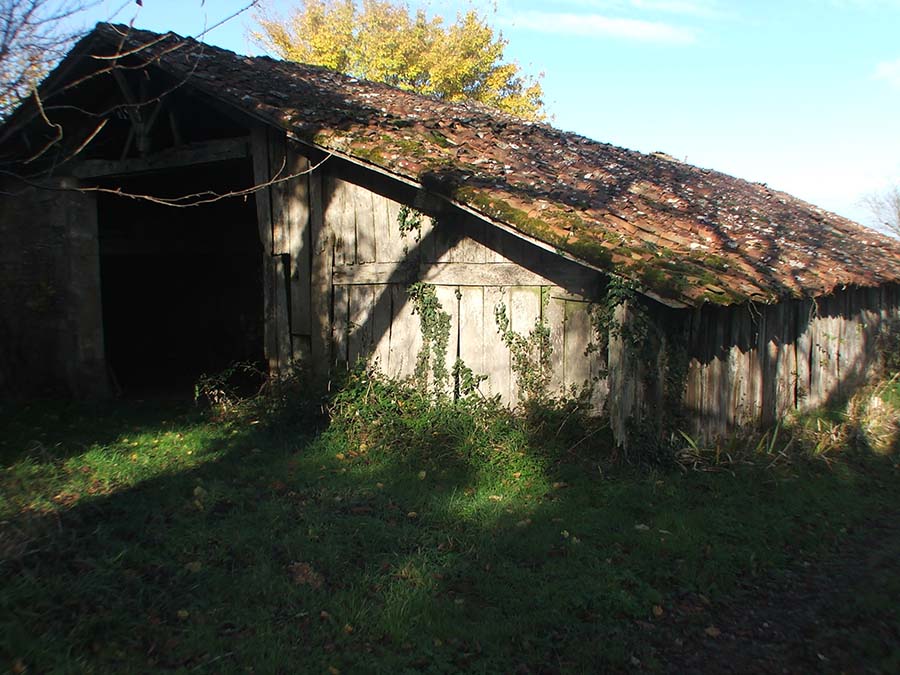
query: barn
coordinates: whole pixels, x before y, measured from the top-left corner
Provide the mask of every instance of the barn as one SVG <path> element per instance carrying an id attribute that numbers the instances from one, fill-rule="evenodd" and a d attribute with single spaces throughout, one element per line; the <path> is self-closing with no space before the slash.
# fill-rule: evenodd
<path id="1" fill-rule="evenodd" d="M 598 413 L 608 414 L 617 439 L 681 428 L 708 438 L 845 398 L 879 368 L 882 340 L 900 319 L 900 246 L 896 241 L 766 186 L 689 165 L 661 153 L 645 155 L 512 117 L 477 104 L 444 102 L 306 65 L 242 56 L 186 38 L 101 23 L 78 43 L 32 98 L 0 127 L 3 192 L 0 202 L 0 391 L 13 395 L 59 392 L 81 397 L 183 384 L 236 361 L 263 362 L 273 376 L 299 370 L 313 387 L 324 388 L 337 367 L 366 358 L 391 377 L 413 377 L 434 390 L 457 396 L 482 375 L 478 390 L 513 405 L 532 395 L 583 394 Z"/>

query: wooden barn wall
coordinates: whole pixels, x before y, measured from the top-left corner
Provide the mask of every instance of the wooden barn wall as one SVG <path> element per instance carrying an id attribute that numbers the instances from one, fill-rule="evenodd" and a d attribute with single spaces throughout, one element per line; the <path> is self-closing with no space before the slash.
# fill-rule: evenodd
<path id="1" fill-rule="evenodd" d="M 848 396 L 879 367 L 878 340 L 883 326 L 900 318 L 900 293 L 897 286 L 885 286 L 878 288 L 847 288 L 831 295 L 807 300 L 792 300 L 769 306 L 706 307 L 693 311 L 688 340 L 689 367 L 683 403 L 694 425 L 693 431 L 706 439 L 721 436 L 736 428 L 758 424 L 771 425 L 792 410 L 806 410 L 839 402 Z"/>
<path id="2" fill-rule="evenodd" d="M 265 268 L 266 352 L 273 372 L 295 363 L 308 363 L 312 372 L 326 376 L 332 366 L 368 358 L 390 377 L 412 377 L 422 343 L 420 321 L 408 296 L 409 285 L 419 280 L 432 284 L 451 322 L 446 368 L 450 370 L 458 358 L 476 373 L 488 376 L 480 391 L 514 406 L 521 399 L 511 355 L 498 330 L 494 310 L 503 304 L 514 331 L 526 336 L 541 319 L 551 330 L 550 379 L 552 392 L 570 392 L 593 386 L 593 408 L 608 411 L 615 436 L 623 443 L 635 425 L 658 429 L 666 399 L 667 363 L 687 357 L 682 404 L 691 432 L 709 440 L 737 428 L 774 422 L 790 410 L 811 408 L 838 400 L 866 378 L 877 361 L 877 335 L 886 320 L 900 318 L 900 294 L 896 285 L 871 290 L 850 288 L 816 300 L 791 300 L 776 305 L 672 310 L 648 301 L 655 332 L 655 357 L 636 361 L 623 341 L 613 335 L 605 351 L 587 349 L 594 339 L 590 316 L 591 300 L 599 299 L 603 281 L 598 273 L 581 268 L 472 218 L 444 217 L 438 224 L 423 216 L 419 232 L 400 233 L 401 203 L 321 168 L 308 173 L 309 163 L 278 131 L 260 130 L 253 135 L 256 180 L 275 178 L 276 182 L 256 194 L 260 233 L 267 254 Z M 627 323 L 636 307 L 619 307 L 618 320 Z"/>
<path id="3" fill-rule="evenodd" d="M 479 389 L 487 396 L 499 395 L 502 401 L 514 405 L 519 401 L 519 388 L 510 353 L 498 329 L 494 311 L 499 304 L 505 306 L 511 329 L 525 336 L 542 320 L 549 326 L 551 338 L 551 389 L 559 392 L 593 386 L 595 409 L 601 409 L 606 396 L 605 355 L 585 352 L 592 339 L 588 301 L 570 291 L 572 285 L 580 287 L 596 283 L 596 272 L 581 272 L 582 280 L 563 270 L 555 281 L 529 270 L 503 253 L 513 244 L 485 224 L 472 224 L 449 220 L 436 225 L 430 218 L 422 218 L 420 231 L 400 236 L 400 203 L 330 175 L 324 178 L 325 223 L 334 236 L 333 359 L 351 364 L 362 358 L 371 358 L 387 376 L 412 377 L 423 341 L 419 316 L 415 315 L 407 291 L 410 284 L 420 280 L 433 285 L 442 309 L 450 315 L 450 337 L 446 359 L 448 372 L 458 358 L 476 373 L 489 376 Z M 570 288 L 557 285 L 560 275 Z"/>
<path id="4" fill-rule="evenodd" d="M 269 184 L 255 194 L 264 258 L 265 350 L 272 372 L 285 372 L 291 365 L 308 364 L 314 373 L 337 363 L 352 364 L 361 358 L 374 361 L 382 372 L 395 378 L 413 376 L 422 342 L 421 326 L 406 289 L 417 280 L 434 285 L 441 307 L 452 317 L 446 367 L 450 370 L 458 357 L 476 373 L 488 376 L 480 391 L 514 405 L 520 397 L 509 351 L 497 329 L 495 307 L 505 305 L 512 329 L 526 336 L 542 318 L 549 325 L 553 347 L 551 388 L 562 393 L 593 386 L 593 405 L 599 412 L 606 398 L 605 355 L 585 351 L 592 340 L 588 303 L 581 290 L 598 286 L 599 274 L 562 263 L 552 252 L 537 252 L 482 223 L 442 222 L 438 228 L 429 218 L 422 218 L 420 231 L 400 236 L 400 203 L 322 170 L 307 172 L 309 161 L 279 131 L 260 128 L 252 134 L 255 181 Z M 554 267 L 550 279 L 523 266 L 523 259 L 532 269 Z"/>

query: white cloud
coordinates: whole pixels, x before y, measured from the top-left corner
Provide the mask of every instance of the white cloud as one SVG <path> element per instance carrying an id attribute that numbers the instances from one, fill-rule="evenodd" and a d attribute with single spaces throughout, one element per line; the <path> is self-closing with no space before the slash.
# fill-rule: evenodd
<path id="1" fill-rule="evenodd" d="M 884 61 L 877 64 L 873 76 L 874 78 L 886 81 L 889 84 L 894 87 L 900 88 L 900 59 L 896 59 L 892 61 Z"/>
<path id="2" fill-rule="evenodd" d="M 695 42 L 696 36 L 693 30 L 663 22 L 611 17 L 598 14 L 582 14 L 527 11 L 513 15 L 512 20 L 519 27 L 544 32 L 592 37 L 597 36 L 614 37 L 638 41 L 665 44 L 689 44 Z"/>
<path id="3" fill-rule="evenodd" d="M 591 8 L 604 11 L 621 11 L 636 10 L 641 12 L 673 14 L 702 17 L 717 16 L 720 12 L 717 0 L 564 0 L 556 4 Z"/>

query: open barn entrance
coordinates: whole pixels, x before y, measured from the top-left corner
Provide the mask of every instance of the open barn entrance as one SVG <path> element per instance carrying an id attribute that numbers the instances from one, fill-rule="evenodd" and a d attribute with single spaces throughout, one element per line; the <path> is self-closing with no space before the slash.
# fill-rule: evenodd
<path id="1" fill-rule="evenodd" d="M 263 317 L 262 250 L 259 239 L 254 197 L 231 198 L 188 208 L 178 208 L 102 193 L 98 200 L 98 214 L 103 321 L 107 363 L 118 386 L 127 395 L 158 393 L 190 395 L 200 374 L 220 372 L 234 362 L 263 363 Z M 253 178 L 251 161 L 243 159 L 117 179 L 108 185 L 133 194 L 171 197 L 208 191 L 219 194 L 250 187 Z"/>

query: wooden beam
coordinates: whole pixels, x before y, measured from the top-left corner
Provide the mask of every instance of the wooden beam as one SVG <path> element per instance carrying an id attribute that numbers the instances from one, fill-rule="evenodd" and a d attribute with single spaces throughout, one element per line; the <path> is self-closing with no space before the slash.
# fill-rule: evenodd
<path id="1" fill-rule="evenodd" d="M 165 150 L 145 157 L 119 160 L 84 160 L 72 165 L 71 173 L 78 178 L 91 178 L 150 172 L 229 160 L 246 158 L 250 156 L 249 137 L 237 137 L 193 144 Z"/>
<path id="2" fill-rule="evenodd" d="M 269 171 L 267 130 L 265 127 L 255 127 L 252 131 L 252 158 L 254 173 L 254 184 L 260 186 L 255 193 L 255 198 L 260 239 L 265 257 L 273 254 L 272 237 L 271 191 L 268 183 L 271 178 Z"/>
<path id="3" fill-rule="evenodd" d="M 363 285 L 395 283 L 409 284 L 415 281 L 416 266 L 410 263 L 398 263 L 394 262 L 384 263 L 375 262 L 363 264 L 343 264 L 335 265 L 333 269 L 333 282 L 337 285 Z"/>
<path id="4" fill-rule="evenodd" d="M 333 238 L 330 228 L 325 220 L 322 184 L 322 170 L 317 170 L 309 173 L 310 224 L 312 261 L 311 268 L 311 373 L 320 384 L 324 384 L 327 379 L 332 360 L 332 290 Z"/>
<path id="5" fill-rule="evenodd" d="M 438 285 L 469 286 L 557 286 L 557 280 L 533 272 L 516 263 L 423 263 L 418 267 L 411 262 L 392 263 L 342 264 L 334 266 L 334 283 L 342 285 L 359 285 L 397 283 L 407 284 L 417 280 Z M 576 278 L 572 282 L 583 282 L 583 278 Z M 584 298 L 573 293 L 573 297 Z"/>

